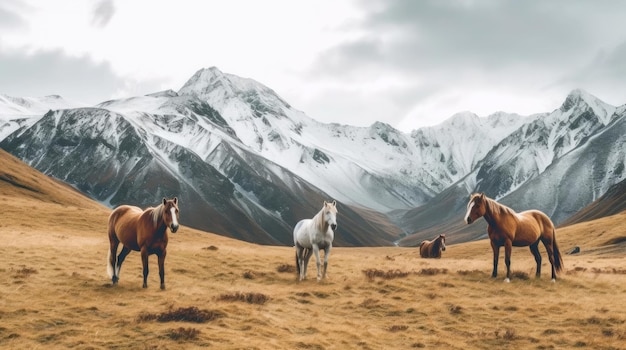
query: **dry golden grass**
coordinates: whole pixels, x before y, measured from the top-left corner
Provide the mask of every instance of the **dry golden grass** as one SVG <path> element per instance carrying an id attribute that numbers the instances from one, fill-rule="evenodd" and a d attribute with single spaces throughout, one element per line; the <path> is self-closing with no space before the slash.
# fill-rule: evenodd
<path id="1" fill-rule="evenodd" d="M 0 259 L 0 348 L 154 349 L 207 348 L 222 349 L 392 349 L 426 348 L 449 349 L 565 349 L 620 349 L 626 344 L 626 273 L 623 239 L 625 214 L 561 229 L 556 234 L 563 252 L 576 244 L 583 250 L 577 255 L 563 255 L 566 269 L 557 283 L 550 283 L 546 257 L 543 268 L 542 279 L 534 279 L 534 262 L 527 248 L 514 248 L 512 262 L 515 275 L 510 284 L 491 279 L 491 252 L 487 240 L 449 246 L 441 259 L 420 259 L 417 248 L 335 248 L 329 262 L 329 280 L 316 283 L 314 259 L 306 281 L 296 283 L 293 248 L 253 245 L 186 228 L 171 236 L 166 263 L 166 291 L 160 290 L 155 256 L 151 256 L 148 289 L 142 289 L 140 254 L 131 252 L 123 266 L 119 284 L 113 287 L 106 273 L 106 221 L 109 210 L 77 197 L 71 202 L 29 196 L 27 192 L 0 184 L 2 207 Z M 184 221 L 185 205 L 181 202 L 181 217 Z"/>

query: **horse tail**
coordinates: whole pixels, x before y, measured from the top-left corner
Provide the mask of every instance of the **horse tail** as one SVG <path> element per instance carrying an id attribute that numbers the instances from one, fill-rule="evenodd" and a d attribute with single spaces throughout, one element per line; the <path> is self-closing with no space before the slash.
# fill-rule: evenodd
<path id="1" fill-rule="evenodd" d="M 562 271 L 563 267 L 562 254 L 561 254 L 557 244 L 556 237 L 556 233 L 554 227 L 553 229 L 553 257 L 555 269 L 558 272 Z"/>
<path id="2" fill-rule="evenodd" d="M 109 247 L 107 257 L 107 273 L 109 277 L 110 278 L 114 277 L 113 276 L 114 269 L 111 263 L 111 250 Z"/>

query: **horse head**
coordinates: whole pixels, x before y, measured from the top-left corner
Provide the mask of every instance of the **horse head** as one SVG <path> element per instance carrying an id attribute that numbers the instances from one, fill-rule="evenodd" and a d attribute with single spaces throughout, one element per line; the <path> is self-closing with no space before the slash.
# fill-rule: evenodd
<path id="1" fill-rule="evenodd" d="M 471 195 L 470 199 L 467 205 L 467 210 L 464 221 L 470 224 L 476 220 L 484 215 L 486 211 L 486 198 L 483 192 L 479 194 L 477 193 Z"/>
<path id="2" fill-rule="evenodd" d="M 163 219 L 166 226 L 170 228 L 173 234 L 178 230 L 179 226 L 179 212 L 177 196 L 172 199 L 170 200 L 164 198 L 162 203 L 163 207 Z"/>
<path id="3" fill-rule="evenodd" d="M 446 250 L 445 239 L 446 241 L 445 234 L 440 234 L 439 237 L 440 238 L 441 250 L 444 251 Z"/>
<path id="4" fill-rule="evenodd" d="M 329 225 L 332 230 L 335 231 L 337 227 L 337 223 L 336 219 L 337 213 L 336 202 L 334 199 L 332 203 L 331 203 L 324 201 L 323 215 L 324 221 L 325 223 Z"/>

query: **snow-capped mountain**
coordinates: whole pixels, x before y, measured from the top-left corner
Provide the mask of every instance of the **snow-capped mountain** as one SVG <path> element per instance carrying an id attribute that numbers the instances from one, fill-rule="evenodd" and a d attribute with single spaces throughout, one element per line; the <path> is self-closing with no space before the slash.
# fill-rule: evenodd
<path id="1" fill-rule="evenodd" d="M 615 108 L 580 90 L 574 90 L 566 99 L 562 106 L 551 113 L 539 116 L 530 122 L 525 124 L 495 145 L 473 170 L 462 179 L 432 199 L 426 206 L 409 211 L 399 220 L 405 229 L 412 228 L 417 231 L 436 230 L 445 230 L 459 233 L 458 237 L 469 239 L 481 236 L 484 232 L 465 227 L 461 220 L 469 194 L 473 192 L 483 192 L 516 210 L 539 209 L 547 213 L 557 225 L 601 196 L 612 186 L 624 180 L 626 176 L 624 169 L 626 161 L 626 106 Z M 457 218 L 456 224 L 440 226 L 441 223 L 448 223 Z M 435 220 L 431 220 L 433 211 L 440 210 Z"/>
<path id="2" fill-rule="evenodd" d="M 597 198 L 612 185 L 624 179 L 624 107 L 615 108 L 580 90 L 572 91 L 560 108 L 552 112 L 525 117 L 501 112 L 483 118 L 464 111 L 439 125 L 403 133 L 382 122 L 366 127 L 321 123 L 296 110 L 269 88 L 253 80 L 224 73 L 213 67 L 199 70 L 178 92 L 172 90 L 105 102 L 89 108 L 44 108 L 39 116 L 25 117 L 21 124 L 11 124 L 0 146 L 39 170 L 67 182 L 96 199 L 110 206 L 126 203 L 149 207 L 165 196 L 177 196 L 185 203 L 182 220 L 185 224 L 241 239 L 267 244 L 291 244 L 291 228 L 300 219 L 313 216 L 319 209 L 323 200 L 336 199 L 340 202 L 340 230 L 336 242 L 345 245 L 385 245 L 397 240 L 402 232 L 419 232 L 408 239 L 427 238 L 431 231 L 443 228 L 462 233 L 457 241 L 475 238 L 482 233 L 480 227 L 456 227 L 470 192 L 482 191 L 520 210 L 532 207 L 544 210 L 558 222 Z M 402 229 L 377 212 L 388 214 Z"/>
<path id="3" fill-rule="evenodd" d="M 35 121 L 48 111 L 62 109 L 79 107 L 79 104 L 64 100 L 61 96 L 53 95 L 38 98 L 28 97 L 16 97 L 0 94 L 0 141 L 19 128 Z"/>

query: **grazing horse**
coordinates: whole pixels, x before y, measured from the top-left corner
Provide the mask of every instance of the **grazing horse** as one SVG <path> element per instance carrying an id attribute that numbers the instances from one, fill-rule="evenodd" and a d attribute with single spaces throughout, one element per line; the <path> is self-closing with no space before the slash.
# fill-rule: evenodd
<path id="1" fill-rule="evenodd" d="M 425 240 L 421 242 L 420 247 L 420 254 L 422 258 L 441 258 L 441 252 L 446 250 L 445 241 L 445 234 L 441 234 L 432 241 Z"/>
<path id="2" fill-rule="evenodd" d="M 164 277 L 164 263 L 168 241 L 167 228 L 174 233 L 179 229 L 179 217 L 178 200 L 176 197 L 170 200 L 163 198 L 162 203 L 155 208 L 150 208 L 143 210 L 135 206 L 123 205 L 116 208 L 110 215 L 108 223 L 108 235 L 110 243 L 107 271 L 112 280 L 113 285 L 118 283 L 121 265 L 131 250 L 140 251 L 143 265 L 143 288 L 147 288 L 148 264 L 148 255 L 157 254 L 158 260 L 160 283 L 160 288 L 165 290 Z M 121 252 L 117 255 L 118 246 L 121 242 L 123 246 Z"/>
<path id="3" fill-rule="evenodd" d="M 334 237 L 334 232 L 337 227 L 336 215 L 337 216 L 336 200 L 331 203 L 324 201 L 322 209 L 311 219 L 304 219 L 299 221 L 296 225 L 293 232 L 296 251 L 296 263 L 299 281 L 305 280 L 308 263 L 312 253 L 315 255 L 317 266 L 317 281 L 327 277 L 326 276 L 329 255 L 331 250 Z M 320 249 L 324 249 L 324 260 L 323 273 L 320 268 Z"/>
<path id="4" fill-rule="evenodd" d="M 537 264 L 536 277 L 540 278 L 541 268 L 541 257 L 538 246 L 541 241 L 546 249 L 551 266 L 552 282 L 556 282 L 556 272 L 560 272 L 563 267 L 562 257 L 557 245 L 554 225 L 548 216 L 539 210 L 530 210 L 517 213 L 510 208 L 491 199 L 482 194 L 472 194 L 467 205 L 467 211 L 465 217 L 465 221 L 470 224 L 479 218 L 484 217 L 488 224 L 488 234 L 493 252 L 493 267 L 492 278 L 497 277 L 497 269 L 500 247 L 505 246 L 505 261 L 507 272 L 505 282 L 510 282 L 510 260 L 512 247 L 529 246 Z"/>

